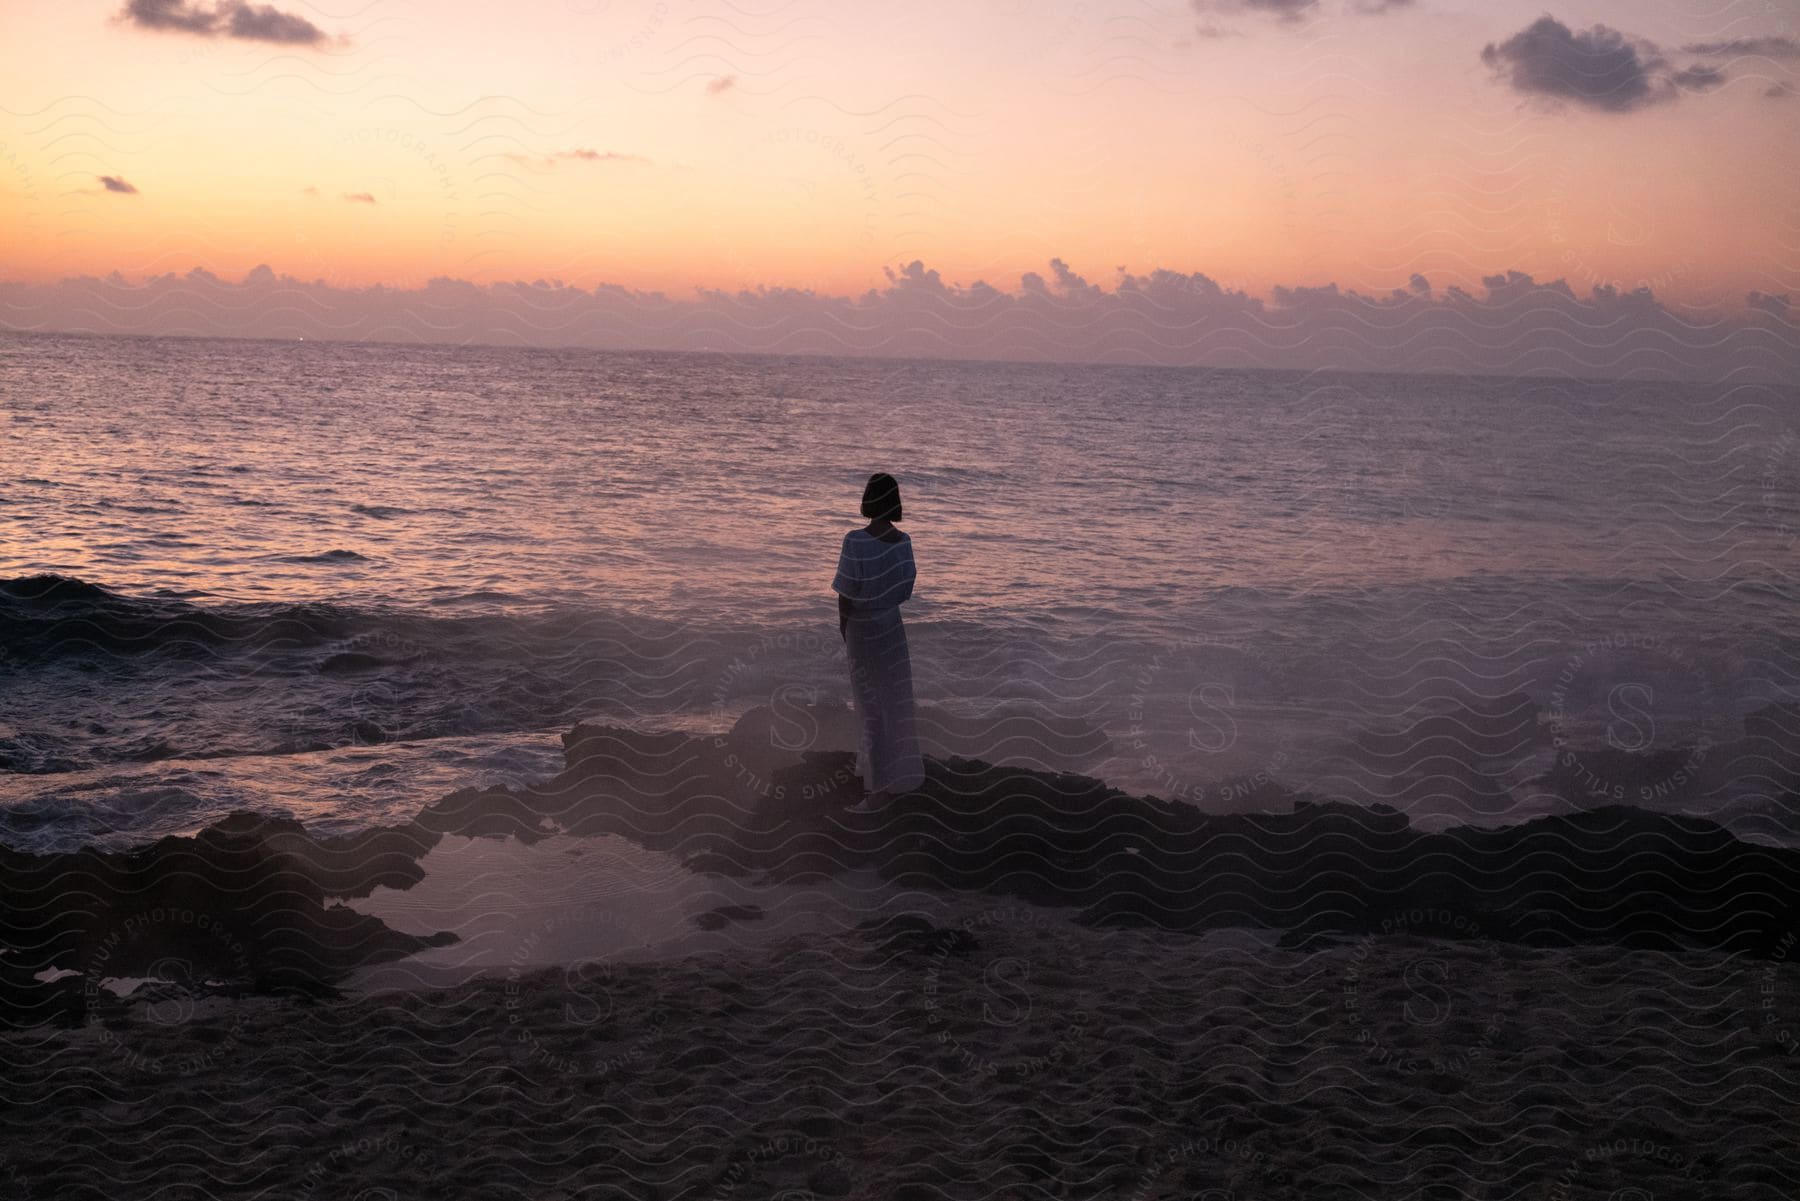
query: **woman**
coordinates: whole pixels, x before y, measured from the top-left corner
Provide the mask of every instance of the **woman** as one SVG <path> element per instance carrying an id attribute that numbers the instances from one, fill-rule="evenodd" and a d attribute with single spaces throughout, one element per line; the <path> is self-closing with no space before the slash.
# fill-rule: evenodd
<path id="1" fill-rule="evenodd" d="M 858 765 L 867 795 L 850 810 L 867 813 L 879 811 L 893 796 L 916 789 L 923 781 L 924 769 L 918 741 L 909 651 L 899 605 L 911 596 L 916 574 L 909 535 L 894 527 L 903 517 L 897 481 L 885 472 L 870 475 L 861 502 L 861 514 L 871 519 L 869 525 L 845 534 L 833 587 L 839 596 L 840 633 L 846 643 L 859 736 Z"/>

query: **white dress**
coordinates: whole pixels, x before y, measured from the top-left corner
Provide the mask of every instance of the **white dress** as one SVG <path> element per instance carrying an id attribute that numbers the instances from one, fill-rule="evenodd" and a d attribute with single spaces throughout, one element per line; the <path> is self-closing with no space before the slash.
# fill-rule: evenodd
<path id="1" fill-rule="evenodd" d="M 866 791 L 899 794 L 919 787 L 925 776 L 918 738 L 909 650 L 899 606 L 912 595 L 916 572 L 910 538 L 903 533 L 897 542 L 886 542 L 859 528 L 844 535 L 833 590 L 854 602 L 845 629 L 854 708 L 859 720 L 858 768 Z"/>

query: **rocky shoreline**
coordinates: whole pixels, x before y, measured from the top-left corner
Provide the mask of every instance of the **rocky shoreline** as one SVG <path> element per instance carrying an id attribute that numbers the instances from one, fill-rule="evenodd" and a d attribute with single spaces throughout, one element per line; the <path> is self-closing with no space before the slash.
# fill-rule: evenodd
<path id="1" fill-rule="evenodd" d="M 183 964 L 192 991 L 326 996 L 352 971 L 454 941 L 454 933 L 404 934 L 341 903 L 381 886 L 404 890 L 422 878 L 421 859 L 446 835 L 513 837 L 617 835 L 673 857 L 692 871 L 771 881 L 809 881 L 860 869 L 911 889 L 977 893 L 1079 911 L 1083 924 L 1195 933 L 1231 925 L 1282 930 L 1284 947 L 1318 949 L 1360 934 L 1394 933 L 1539 946 L 1604 945 L 1666 951 L 1707 949 L 1764 958 L 1783 956 L 1800 922 L 1800 851 L 1744 843 L 1715 822 L 1611 804 L 1501 827 L 1422 832 L 1391 807 L 1363 808 L 1259 786 L 1260 811 L 1209 815 L 1187 804 L 1124 793 L 1086 776 L 951 756 L 929 759 L 925 785 L 874 816 L 843 811 L 861 792 L 849 752 L 774 752 L 764 711 L 751 711 L 727 735 L 707 736 L 580 724 L 564 736 L 565 770 L 526 789 L 461 790 L 425 807 L 409 824 L 320 839 L 292 820 L 239 812 L 191 837 L 170 837 L 131 851 L 34 855 L 0 848 L 0 1017 L 13 1026 L 83 1021 L 102 977 L 156 976 L 159 962 Z M 1773 770 L 1793 774 L 1782 722 L 1766 717 L 1735 753 L 1765 752 Z"/>

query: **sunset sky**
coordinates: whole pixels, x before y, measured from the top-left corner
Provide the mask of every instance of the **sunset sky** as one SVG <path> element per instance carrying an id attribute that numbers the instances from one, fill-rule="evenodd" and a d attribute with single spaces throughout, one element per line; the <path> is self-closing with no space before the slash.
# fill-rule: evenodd
<path id="1" fill-rule="evenodd" d="M 261 5 L 185 0 L 6 0 L 0 9 L 0 279 L 36 281 L 117 271 L 129 279 L 199 267 L 233 279 L 256 267 L 342 285 L 547 279 L 670 291 L 773 285 L 855 294 L 916 258 L 951 280 L 1010 288 L 1054 257 L 1104 287 L 1123 269 L 1197 271 L 1252 293 L 1301 284 L 1386 291 L 1421 273 L 1439 287 L 1514 269 L 1572 285 L 1646 285 L 1676 305 L 1739 305 L 1746 291 L 1788 292 L 1800 274 L 1795 190 L 1800 177 L 1800 0 L 1644 4 L 1587 0 L 1245 0 L 1204 4 L 1129 0 L 927 0 L 917 4 L 671 0 L 379 0 Z"/>

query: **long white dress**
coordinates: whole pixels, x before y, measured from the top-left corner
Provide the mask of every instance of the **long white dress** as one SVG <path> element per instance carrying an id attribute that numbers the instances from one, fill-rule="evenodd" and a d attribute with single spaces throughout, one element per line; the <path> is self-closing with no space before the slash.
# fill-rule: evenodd
<path id="1" fill-rule="evenodd" d="M 909 649 L 899 606 L 912 595 L 916 574 L 910 538 L 903 533 L 898 542 L 886 542 L 859 528 L 844 535 L 833 589 L 854 603 L 844 631 L 859 735 L 857 763 L 866 791 L 899 794 L 921 786 L 925 770 L 919 746 Z"/>

